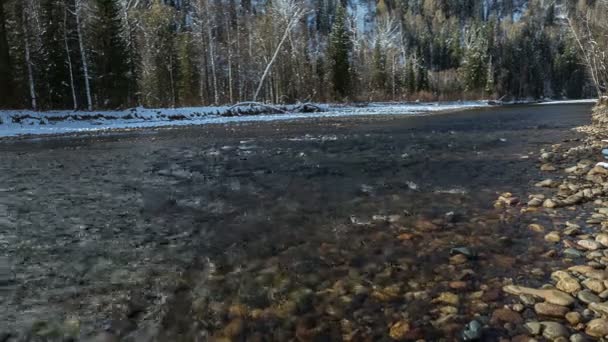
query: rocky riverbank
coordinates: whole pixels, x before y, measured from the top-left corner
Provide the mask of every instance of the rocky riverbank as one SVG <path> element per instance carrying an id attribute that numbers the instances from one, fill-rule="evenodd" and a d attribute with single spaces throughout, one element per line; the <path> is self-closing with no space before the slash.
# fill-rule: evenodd
<path id="1" fill-rule="evenodd" d="M 544 236 L 545 241 L 551 246 L 545 255 L 558 261 L 551 270 L 550 280 L 540 288 L 525 287 L 525 280 L 515 284 L 506 284 L 502 290 L 510 296 L 512 302 L 493 314 L 508 318 L 503 321 L 515 341 L 547 340 L 552 341 L 581 341 L 605 338 L 608 334 L 608 229 L 608 168 L 595 165 L 602 160 L 602 151 L 608 144 L 601 141 L 608 137 L 608 105 L 604 102 L 593 110 L 593 125 L 576 128 L 586 136 L 579 141 L 553 145 L 540 151 L 539 167 L 548 176 L 537 184 L 538 191 L 530 194 L 525 202 L 519 205 L 519 200 L 510 194 L 503 195 L 496 204 L 514 215 L 523 215 L 533 221 L 551 222 L 547 224 L 531 223 L 529 229 Z"/>

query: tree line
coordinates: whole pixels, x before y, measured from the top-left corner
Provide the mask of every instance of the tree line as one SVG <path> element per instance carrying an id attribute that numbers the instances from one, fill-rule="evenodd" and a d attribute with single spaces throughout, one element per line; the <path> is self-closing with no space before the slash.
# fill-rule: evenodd
<path id="1" fill-rule="evenodd" d="M 606 91 L 606 2 L 602 0 L 556 1 L 528 0 L 483 1 L 471 0 L 272 0 L 262 1 L 240 0 L 0 0 L 0 108 L 61 109 L 111 109 L 137 106 L 158 107 L 213 105 L 255 100 L 277 103 L 304 101 L 361 101 L 505 98 L 578 98 Z"/>

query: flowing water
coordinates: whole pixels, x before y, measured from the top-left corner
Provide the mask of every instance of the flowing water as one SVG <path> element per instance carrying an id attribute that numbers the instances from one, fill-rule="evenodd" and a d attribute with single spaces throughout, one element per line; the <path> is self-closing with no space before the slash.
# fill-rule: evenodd
<path id="1" fill-rule="evenodd" d="M 78 326 L 81 337 L 102 331 L 131 339 L 188 340 L 282 341 L 389 340 L 390 327 L 396 322 L 407 321 L 411 329 L 404 338 L 454 339 L 470 319 L 487 316 L 504 301 L 499 288 L 506 277 L 532 284 L 547 278 L 533 269 L 552 263 L 542 258 L 543 242 L 519 219 L 491 206 L 500 193 L 508 191 L 522 197 L 541 177 L 536 164 L 540 147 L 577 138 L 570 128 L 589 122 L 589 104 L 503 107 L 418 117 L 398 116 L 317 119 L 288 122 L 235 124 L 35 139 L 8 139 L 0 143 L 0 253 L 14 270 L 14 278 L 0 283 L 0 335 L 28 330 L 35 334 L 64 333 L 69 327 Z"/>

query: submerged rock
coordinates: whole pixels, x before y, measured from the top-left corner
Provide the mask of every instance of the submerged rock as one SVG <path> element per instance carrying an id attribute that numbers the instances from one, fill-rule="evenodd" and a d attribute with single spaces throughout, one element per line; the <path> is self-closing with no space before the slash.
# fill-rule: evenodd
<path id="1" fill-rule="evenodd" d="M 519 286 L 512 285 L 508 285 L 502 288 L 504 292 L 515 295 L 529 295 L 544 299 L 546 302 L 557 305 L 568 306 L 572 305 L 576 301 L 573 297 L 566 293 L 558 290 L 552 289 L 536 289 Z"/>
<path id="2" fill-rule="evenodd" d="M 482 335 L 482 330 L 483 326 L 482 325 L 479 321 L 475 320 L 473 320 L 466 325 L 461 335 L 463 341 L 475 341 L 481 339 Z"/>
<path id="3" fill-rule="evenodd" d="M 567 314 L 569 310 L 567 307 L 553 304 L 549 303 L 537 303 L 534 307 L 536 313 L 540 315 L 552 317 L 561 318 Z"/>
<path id="4" fill-rule="evenodd" d="M 608 335 L 608 320 L 607 320 L 603 318 L 599 319 L 595 319 L 589 322 L 585 330 L 585 333 L 593 337 L 603 337 L 607 335 Z"/>

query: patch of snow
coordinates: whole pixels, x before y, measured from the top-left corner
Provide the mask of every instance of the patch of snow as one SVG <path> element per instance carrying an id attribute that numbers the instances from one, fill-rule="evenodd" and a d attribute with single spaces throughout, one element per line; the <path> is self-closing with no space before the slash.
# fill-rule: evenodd
<path id="1" fill-rule="evenodd" d="M 352 116 L 393 115 L 421 115 L 439 112 L 489 106 L 486 101 L 479 102 L 422 103 L 410 104 L 388 103 L 374 103 L 361 107 L 341 105 L 319 105 L 325 111 L 312 113 L 292 113 L 234 116 L 221 116 L 228 111 L 230 107 L 198 107 L 167 109 L 152 109 L 138 108 L 121 111 L 94 111 L 90 112 L 72 111 L 58 111 L 40 112 L 24 110 L 0 110 L 0 137 L 27 135 L 38 135 L 61 134 L 79 132 L 89 132 L 116 129 L 131 129 L 156 127 L 235 123 L 250 122 L 262 122 L 286 120 Z"/>
<path id="2" fill-rule="evenodd" d="M 545 105 L 566 104 L 596 104 L 598 100 L 596 99 L 582 99 L 578 100 L 566 100 L 550 101 L 538 103 L 535 105 Z"/>

